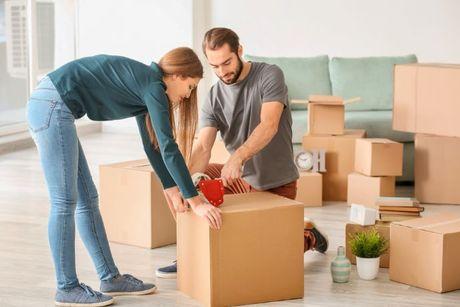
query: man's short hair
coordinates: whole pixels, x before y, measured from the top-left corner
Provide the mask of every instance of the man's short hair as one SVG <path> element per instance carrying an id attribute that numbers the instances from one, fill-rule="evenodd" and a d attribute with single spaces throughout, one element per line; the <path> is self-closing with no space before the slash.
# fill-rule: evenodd
<path id="1" fill-rule="evenodd" d="M 203 40 L 202 47 L 204 53 L 206 56 L 206 49 L 215 50 L 221 48 L 224 44 L 228 44 L 232 52 L 238 54 L 239 42 L 239 38 L 237 34 L 233 30 L 226 28 L 220 27 L 216 27 L 218 28 L 213 28 L 206 32 Z"/>

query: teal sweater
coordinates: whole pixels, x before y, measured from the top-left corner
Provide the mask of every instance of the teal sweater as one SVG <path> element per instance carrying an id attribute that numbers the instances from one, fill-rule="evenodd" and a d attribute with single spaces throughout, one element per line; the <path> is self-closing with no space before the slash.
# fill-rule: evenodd
<path id="1" fill-rule="evenodd" d="M 193 184 L 185 162 L 174 139 L 169 119 L 168 99 L 165 92 L 166 86 L 162 80 L 163 74 L 158 65 L 154 63 L 149 66 L 131 59 L 119 56 L 98 55 L 73 61 L 50 73 L 49 76 L 64 102 L 69 108 L 76 118 L 80 118 L 86 114 L 90 119 L 98 121 L 116 120 L 135 116 L 143 143 L 144 149 L 151 164 L 161 181 L 164 188 L 178 186 L 184 198 L 191 198 L 198 194 Z M 145 114 L 150 114 L 151 120 L 159 145 L 159 151 L 154 149 L 150 143 L 145 124 Z"/>

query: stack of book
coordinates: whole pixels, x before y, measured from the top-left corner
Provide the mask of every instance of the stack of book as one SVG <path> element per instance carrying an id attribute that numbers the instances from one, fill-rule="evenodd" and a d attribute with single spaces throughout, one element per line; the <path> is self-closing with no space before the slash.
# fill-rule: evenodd
<path id="1" fill-rule="evenodd" d="M 382 221 L 388 222 L 399 221 L 420 217 L 420 213 L 424 211 L 424 207 L 421 207 L 419 202 L 415 198 L 403 197 L 378 197 L 376 200 L 376 206 L 378 207 L 380 219 Z"/>

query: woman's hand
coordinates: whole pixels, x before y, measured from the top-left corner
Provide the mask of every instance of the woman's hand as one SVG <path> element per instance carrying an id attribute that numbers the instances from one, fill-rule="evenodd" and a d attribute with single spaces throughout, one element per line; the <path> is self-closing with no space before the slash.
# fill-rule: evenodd
<path id="1" fill-rule="evenodd" d="M 182 213 L 180 212 L 185 212 L 189 209 L 188 208 L 177 186 L 163 190 L 168 204 L 175 218 L 177 212 Z"/>
<path id="2" fill-rule="evenodd" d="M 195 214 L 200 217 L 206 219 L 209 225 L 213 229 L 219 229 L 222 227 L 222 223 L 221 210 L 215 207 L 210 204 L 200 195 L 196 196 L 187 200 Z"/>

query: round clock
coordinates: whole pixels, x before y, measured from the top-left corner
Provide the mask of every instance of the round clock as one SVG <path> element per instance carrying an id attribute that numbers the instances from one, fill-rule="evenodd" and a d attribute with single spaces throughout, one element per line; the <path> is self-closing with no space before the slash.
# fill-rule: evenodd
<path id="1" fill-rule="evenodd" d="M 298 153 L 295 158 L 295 163 L 298 168 L 303 171 L 308 171 L 312 169 L 313 165 L 313 156 L 310 152 L 306 151 L 301 151 L 303 152 Z"/>

